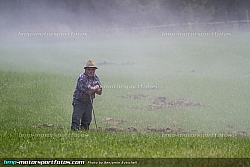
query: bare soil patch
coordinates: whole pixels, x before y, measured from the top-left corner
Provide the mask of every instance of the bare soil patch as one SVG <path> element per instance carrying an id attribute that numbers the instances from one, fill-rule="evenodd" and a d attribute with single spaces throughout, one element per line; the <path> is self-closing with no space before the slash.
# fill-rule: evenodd
<path id="1" fill-rule="evenodd" d="M 106 126 L 116 126 L 127 122 L 129 121 L 123 120 L 115 120 L 112 118 L 106 118 L 105 120 Z"/>
<path id="2" fill-rule="evenodd" d="M 199 102 L 191 101 L 193 100 L 188 100 L 183 98 L 175 100 L 171 100 L 167 99 L 168 98 L 164 96 L 160 97 L 154 97 L 154 98 L 147 95 L 141 94 L 137 94 L 139 95 L 124 95 L 118 96 L 119 98 L 130 99 L 138 100 L 142 99 L 148 101 L 147 109 L 150 110 L 155 110 L 165 108 L 183 107 L 196 106 L 201 106 Z M 136 109 L 138 109 L 138 107 L 133 107 L 133 106 L 129 108 Z"/>
<path id="3" fill-rule="evenodd" d="M 52 124 L 38 124 L 37 127 L 40 128 L 50 128 L 59 129 L 63 129 L 63 127 Z M 33 127 L 34 127 L 34 126 L 33 125 Z"/>
<path id="4" fill-rule="evenodd" d="M 127 98 L 136 100 L 139 99 L 146 99 L 144 98 L 149 99 L 148 96 L 149 95 L 139 94 L 137 95 L 123 95 L 118 97 L 123 98 Z"/>
<path id="5" fill-rule="evenodd" d="M 180 128 L 169 128 L 171 127 L 163 128 L 153 128 L 139 129 L 135 127 L 131 127 L 133 126 L 126 128 L 109 127 L 105 128 L 98 127 L 100 128 L 96 129 L 92 129 L 92 131 L 96 131 L 113 132 L 133 132 L 137 133 L 144 132 L 156 133 L 171 134 L 194 134 L 199 132 L 197 130 L 185 131 L 184 129 Z"/>
<path id="6" fill-rule="evenodd" d="M 193 101 L 184 99 L 185 98 L 174 100 L 169 100 L 165 97 L 157 97 L 153 100 L 152 104 L 150 104 L 148 105 L 148 109 L 153 110 L 164 108 L 177 107 L 183 107 L 196 106 L 200 106 L 200 103 L 198 102 Z"/>
<path id="7" fill-rule="evenodd" d="M 111 132 L 132 132 L 136 133 L 147 132 L 153 133 L 170 134 L 202 134 L 197 130 L 186 130 L 181 127 L 178 123 L 174 122 L 172 122 L 172 125 L 168 127 L 164 128 L 151 128 L 139 129 L 135 127 L 131 126 L 129 126 L 126 128 L 120 128 L 116 127 L 120 124 L 127 123 L 129 122 L 125 120 L 115 120 L 111 118 L 107 118 L 106 121 L 106 126 L 105 128 L 99 127 L 96 129 L 94 128 L 90 130 L 92 131 Z M 33 126 L 33 127 L 40 128 L 60 129 L 64 129 L 63 127 L 51 124 L 38 124 L 37 126 Z M 233 132 L 228 134 L 230 134 L 238 136 L 243 136 L 241 137 L 247 136 L 250 134 L 245 131 L 235 130 L 236 131 L 231 131 Z M 232 128 L 231 125 L 227 128 Z M 113 126 L 111 127 L 108 126 Z"/>
<path id="8" fill-rule="evenodd" d="M 95 64 L 101 66 L 106 65 L 134 65 L 135 63 L 130 62 L 120 63 L 110 62 L 105 61 L 101 62 L 98 62 Z"/>

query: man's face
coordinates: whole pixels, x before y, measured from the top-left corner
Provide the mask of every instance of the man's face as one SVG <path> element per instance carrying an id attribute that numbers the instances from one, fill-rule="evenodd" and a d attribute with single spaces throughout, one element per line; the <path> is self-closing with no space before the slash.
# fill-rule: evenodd
<path id="1" fill-rule="evenodd" d="M 89 77 L 93 77 L 95 73 L 95 70 L 97 69 L 93 68 L 87 68 L 86 67 L 85 72 Z"/>

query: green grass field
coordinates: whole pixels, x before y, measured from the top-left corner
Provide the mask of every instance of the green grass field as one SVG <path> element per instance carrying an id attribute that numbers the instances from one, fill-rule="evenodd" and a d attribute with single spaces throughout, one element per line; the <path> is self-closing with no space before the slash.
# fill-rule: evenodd
<path id="1" fill-rule="evenodd" d="M 206 37 L 162 37 L 161 35 L 152 37 L 125 37 L 92 39 L 88 37 L 68 41 L 58 42 L 59 39 L 42 42 L 21 37 L 13 44 L 2 44 L 0 51 L 0 112 L 1 126 L 0 157 L 5 158 L 250 158 L 250 123 L 249 104 L 250 69 L 249 44 L 250 34 L 233 32 L 231 36 L 223 37 L 210 36 Z M 95 125 L 93 120 L 90 132 L 71 132 L 70 128 L 72 109 L 71 102 L 76 80 L 88 59 L 93 59 L 99 68 L 97 72 L 104 87 L 103 95 L 96 97 L 94 105 L 99 131 L 95 130 Z M 169 133 L 161 132 L 166 128 L 171 129 Z M 112 133 L 110 129 L 116 129 Z M 26 43 L 29 39 L 31 43 Z"/>

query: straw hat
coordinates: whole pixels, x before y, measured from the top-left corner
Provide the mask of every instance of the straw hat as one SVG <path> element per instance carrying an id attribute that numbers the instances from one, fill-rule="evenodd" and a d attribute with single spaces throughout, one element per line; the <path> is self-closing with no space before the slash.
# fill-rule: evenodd
<path id="1" fill-rule="evenodd" d="M 84 66 L 84 70 L 86 68 L 94 68 L 98 69 L 95 65 L 93 60 L 88 60 L 88 63 L 87 61 L 85 68 Z"/>

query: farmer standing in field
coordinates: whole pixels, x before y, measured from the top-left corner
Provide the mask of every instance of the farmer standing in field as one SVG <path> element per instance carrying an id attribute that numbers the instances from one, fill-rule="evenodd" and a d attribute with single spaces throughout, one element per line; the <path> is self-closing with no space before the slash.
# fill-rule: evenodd
<path id="1" fill-rule="evenodd" d="M 102 92 L 102 86 L 100 82 L 99 78 L 95 72 L 97 68 L 92 60 L 89 60 L 84 68 L 85 70 L 78 78 L 73 96 L 73 104 L 72 102 L 73 108 L 72 120 L 71 129 L 74 130 L 81 130 L 79 129 L 89 130 L 89 126 L 91 122 L 92 118 L 93 100 L 95 97 L 95 93 L 96 93 L 101 96 Z"/>

